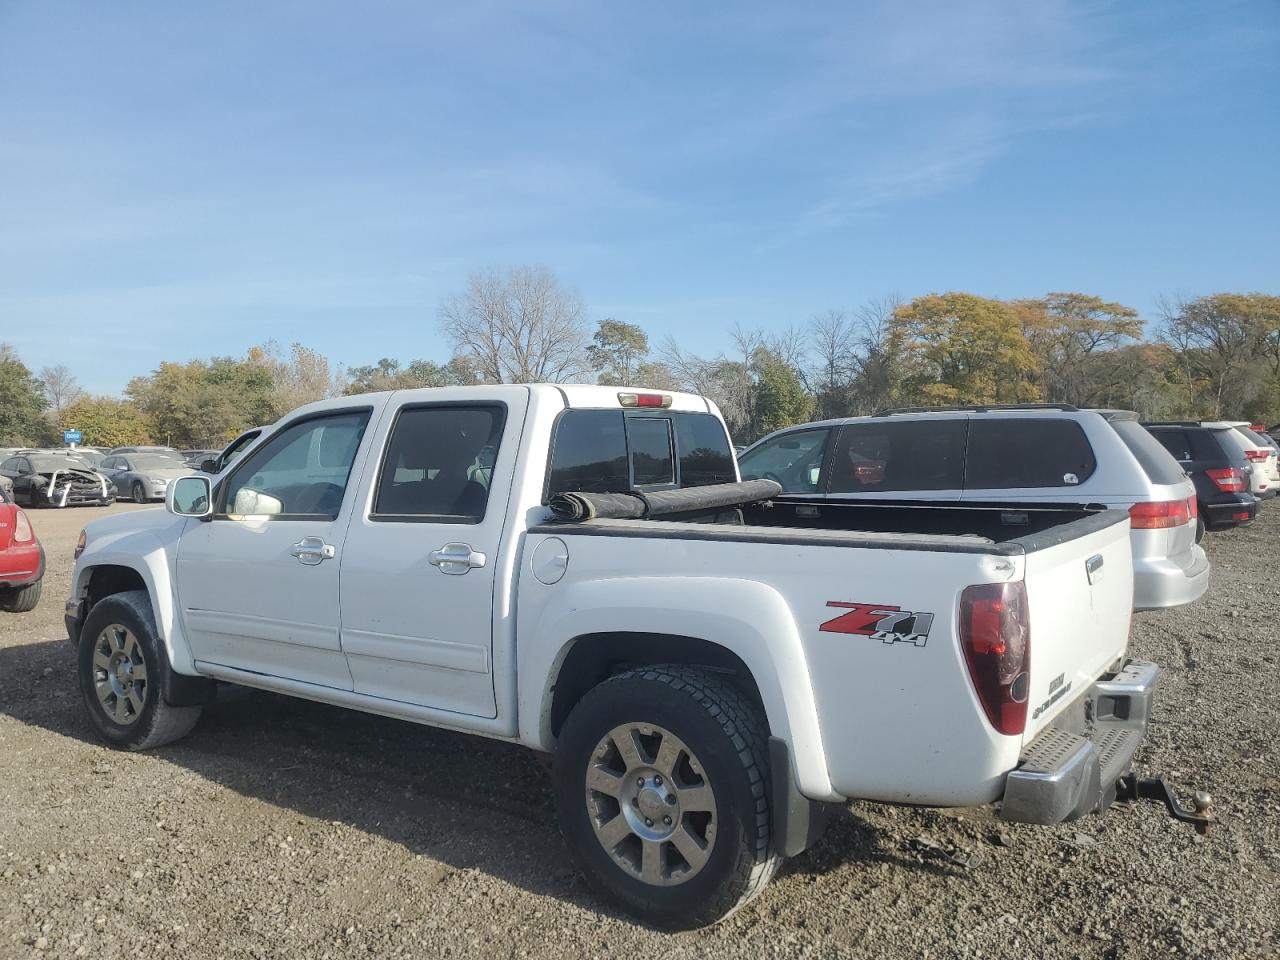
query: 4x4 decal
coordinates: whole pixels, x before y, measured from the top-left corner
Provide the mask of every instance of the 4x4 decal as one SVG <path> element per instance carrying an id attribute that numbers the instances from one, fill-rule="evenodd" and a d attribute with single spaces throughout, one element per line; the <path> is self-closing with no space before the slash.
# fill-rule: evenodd
<path id="1" fill-rule="evenodd" d="M 826 607 L 841 608 L 848 611 L 821 624 L 820 631 L 865 636 L 887 643 L 910 643 L 916 647 L 925 647 L 934 616 L 930 613 L 905 611 L 894 605 L 832 601 L 828 601 Z"/>

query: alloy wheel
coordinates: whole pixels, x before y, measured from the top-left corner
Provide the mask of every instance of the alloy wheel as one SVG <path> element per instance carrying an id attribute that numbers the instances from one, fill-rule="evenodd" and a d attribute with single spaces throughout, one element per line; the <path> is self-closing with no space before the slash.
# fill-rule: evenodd
<path id="1" fill-rule="evenodd" d="M 594 835 L 617 865 L 637 879 L 656 886 L 673 886 L 689 880 L 706 865 L 714 845 L 717 827 L 715 794 L 700 762 L 686 744 L 668 730 L 652 724 L 627 723 L 610 730 L 598 743 L 586 767 L 585 798 Z"/>
<path id="2" fill-rule="evenodd" d="M 95 690 L 100 704 L 108 717 L 121 726 L 127 726 L 137 721 L 143 710 L 147 691 L 148 676 L 140 645 L 132 632 L 120 624 L 111 624 L 104 628 L 95 640 L 93 655 L 93 677 Z"/>

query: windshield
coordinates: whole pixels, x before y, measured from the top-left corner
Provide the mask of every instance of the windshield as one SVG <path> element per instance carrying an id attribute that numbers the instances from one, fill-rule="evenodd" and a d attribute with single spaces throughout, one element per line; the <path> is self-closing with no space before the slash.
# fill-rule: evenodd
<path id="1" fill-rule="evenodd" d="M 48 456 L 40 457 L 31 456 L 30 460 L 33 470 L 38 473 L 45 473 L 57 470 L 92 470 L 92 466 L 86 462 L 77 458 L 59 456 L 55 457 Z"/>
<path id="2" fill-rule="evenodd" d="M 186 465 L 180 458 L 160 454 L 149 454 L 145 455 L 134 455 L 130 459 L 135 469 L 147 470 L 152 469 L 184 469 Z"/>

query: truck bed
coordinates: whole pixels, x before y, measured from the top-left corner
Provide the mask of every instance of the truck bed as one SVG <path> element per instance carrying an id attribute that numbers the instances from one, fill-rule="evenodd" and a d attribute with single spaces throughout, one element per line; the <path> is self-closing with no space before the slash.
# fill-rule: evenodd
<path id="1" fill-rule="evenodd" d="M 735 510 L 663 515 L 641 520 L 593 520 L 582 522 L 547 521 L 534 528 L 532 532 L 753 542 L 788 542 L 898 549 L 1012 555 L 1043 549 L 1128 520 L 1125 512 L 1094 505 L 1054 504 L 947 504 L 923 501 L 880 501 L 852 502 L 848 500 L 780 497 Z"/>
<path id="2" fill-rule="evenodd" d="M 548 539 L 563 558 L 564 577 L 554 586 L 521 588 L 520 632 L 534 636 L 601 604 L 635 630 L 700 637 L 713 635 L 719 622 L 742 644 L 781 651 L 756 676 L 779 672 L 778 683 L 811 688 L 821 729 L 788 733 L 797 750 L 820 744 L 831 793 L 805 794 L 819 799 L 854 798 L 946 805 L 985 803 L 997 799 L 1023 748 L 1125 653 L 1133 584 L 1126 512 L 1088 505 L 946 504 L 904 501 L 863 503 L 779 497 L 737 508 L 629 519 L 542 522 L 529 528 L 530 556 Z M 1028 601 L 1030 640 L 1027 724 L 1021 735 L 1003 735 L 988 725 L 968 676 L 958 632 L 962 592 L 970 585 L 1022 580 Z M 913 619 L 915 634 L 880 639 L 837 619 L 850 610 L 900 611 Z M 641 591 L 646 600 L 639 606 L 630 591 Z M 849 740 L 836 731 L 863 731 Z"/>

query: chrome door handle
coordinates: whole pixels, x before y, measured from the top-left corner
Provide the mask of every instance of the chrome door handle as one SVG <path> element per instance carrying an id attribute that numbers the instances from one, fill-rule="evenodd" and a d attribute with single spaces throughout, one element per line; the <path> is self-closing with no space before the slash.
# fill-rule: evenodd
<path id="1" fill-rule="evenodd" d="M 442 573 L 453 575 L 462 575 L 467 573 L 470 569 L 484 567 L 487 561 L 486 555 L 475 550 L 467 543 L 450 543 L 429 554 L 429 563 L 438 567 Z"/>
<path id="2" fill-rule="evenodd" d="M 336 554 L 335 547 L 324 542 L 320 537 L 309 536 L 303 538 L 291 547 L 290 554 L 304 564 L 309 565 L 319 565 L 323 560 L 334 558 Z"/>
<path id="3" fill-rule="evenodd" d="M 1101 572 L 1104 565 L 1104 560 L 1101 554 L 1095 554 L 1086 560 L 1086 572 L 1088 581 L 1090 585 L 1096 584 L 1101 579 Z"/>

